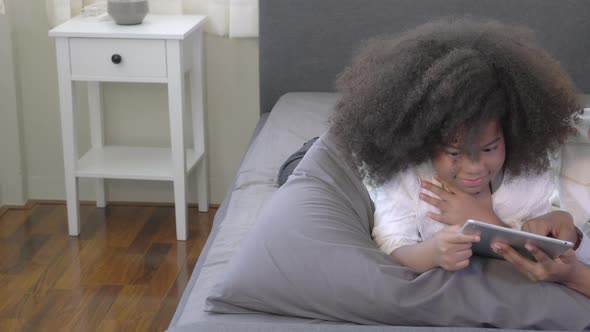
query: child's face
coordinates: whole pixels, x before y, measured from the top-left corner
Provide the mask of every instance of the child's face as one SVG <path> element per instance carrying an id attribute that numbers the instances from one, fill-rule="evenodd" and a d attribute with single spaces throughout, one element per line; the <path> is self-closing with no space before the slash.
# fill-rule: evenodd
<path id="1" fill-rule="evenodd" d="M 494 177 L 501 169 L 505 160 L 505 144 L 502 129 L 498 121 L 492 121 L 484 127 L 472 148 L 463 145 L 463 138 L 459 135 L 455 143 L 441 146 L 434 154 L 432 161 L 434 169 L 440 177 L 462 191 L 472 194 L 476 194 L 488 188 L 489 184 Z M 473 155 L 480 155 L 475 159 Z"/>

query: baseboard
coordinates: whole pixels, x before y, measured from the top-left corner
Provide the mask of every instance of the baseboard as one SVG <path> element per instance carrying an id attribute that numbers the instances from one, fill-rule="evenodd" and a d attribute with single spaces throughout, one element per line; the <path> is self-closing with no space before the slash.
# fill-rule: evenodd
<path id="1" fill-rule="evenodd" d="M 28 201 L 26 204 L 22 205 L 4 205 L 0 206 L 0 216 L 1 216 L 9 210 L 26 210 L 31 209 L 34 207 L 35 203 Z"/>
<path id="2" fill-rule="evenodd" d="M 173 183 L 170 181 L 150 181 L 119 179 L 105 179 L 105 189 L 108 201 L 135 202 L 154 202 L 158 203 L 163 202 L 173 204 L 174 198 Z M 28 185 L 27 198 L 32 199 L 45 199 L 52 200 L 56 199 L 65 200 L 66 196 L 63 177 L 53 176 L 30 176 L 26 179 Z M 81 201 L 95 201 L 96 195 L 94 179 L 86 178 L 79 178 L 78 197 Z M 188 185 L 190 183 L 197 183 L 192 173 L 187 179 L 187 202 L 190 204 L 198 204 L 196 185 Z M 214 182 L 210 187 L 209 202 L 220 202 L 223 198 L 223 191 L 216 196 L 214 188 L 227 188 Z M 220 199 L 216 198 L 220 195 Z"/>
<path id="3" fill-rule="evenodd" d="M 20 205 L 10 204 L 4 205 L 0 207 L 0 211 L 3 211 L 11 209 L 28 209 L 32 208 L 35 204 L 35 202 L 31 201 L 27 201 L 24 205 Z"/>

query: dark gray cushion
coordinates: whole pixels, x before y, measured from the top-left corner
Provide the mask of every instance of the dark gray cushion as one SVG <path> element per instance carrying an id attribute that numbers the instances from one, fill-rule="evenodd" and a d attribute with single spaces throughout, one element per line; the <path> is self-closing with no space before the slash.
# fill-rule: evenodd
<path id="1" fill-rule="evenodd" d="M 245 313 L 255 311 L 328 320 L 370 324 L 501 327 L 506 328 L 582 330 L 590 327 L 590 299 L 576 292 L 554 283 L 533 283 L 522 277 L 505 261 L 473 258 L 469 267 L 456 273 L 435 269 L 420 275 L 396 264 L 376 247 L 370 236 L 372 213 L 371 200 L 357 173 L 332 142 L 329 133 L 323 135 L 308 152 L 287 182 L 275 194 L 259 217 L 256 224 L 227 267 L 226 273 L 207 300 L 207 310 L 219 313 Z"/>
<path id="2" fill-rule="evenodd" d="M 311 147 L 318 137 L 316 137 L 304 143 L 302 147 L 297 151 L 288 157 L 286 161 L 280 166 L 277 181 L 279 186 L 281 186 L 286 182 L 288 178 L 293 172 L 303 158 L 306 153 Z"/>

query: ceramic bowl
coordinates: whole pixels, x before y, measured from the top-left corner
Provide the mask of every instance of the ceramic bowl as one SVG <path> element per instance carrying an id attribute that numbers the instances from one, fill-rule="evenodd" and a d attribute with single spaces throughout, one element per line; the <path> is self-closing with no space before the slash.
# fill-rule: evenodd
<path id="1" fill-rule="evenodd" d="M 117 24 L 122 25 L 133 25 L 142 23 L 149 10 L 148 4 L 148 0 L 108 0 L 107 5 L 107 10 L 109 14 Z"/>

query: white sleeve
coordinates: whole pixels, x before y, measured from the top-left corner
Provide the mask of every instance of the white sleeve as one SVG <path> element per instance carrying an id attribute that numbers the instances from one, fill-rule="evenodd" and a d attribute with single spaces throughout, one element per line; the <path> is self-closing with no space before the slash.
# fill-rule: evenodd
<path id="1" fill-rule="evenodd" d="M 534 196 L 533 203 L 531 209 L 531 217 L 537 217 L 552 211 L 552 200 L 553 196 L 556 191 L 557 187 L 557 178 L 553 171 L 549 170 L 544 173 L 535 179 L 535 187 L 531 189 L 535 192 L 530 196 Z M 538 194 L 535 198 L 534 194 Z"/>
<path id="2" fill-rule="evenodd" d="M 519 176 L 508 180 L 507 188 L 503 189 L 509 191 L 509 195 L 504 195 L 501 201 L 494 201 L 494 209 L 499 218 L 511 228 L 516 229 L 520 229 L 525 221 L 545 214 L 551 211 L 551 199 L 556 188 L 556 177 L 550 170 L 540 175 L 524 176 Z"/>
<path id="3" fill-rule="evenodd" d="M 559 192 L 561 209 L 568 211 L 574 218 L 574 222 L 578 227 L 582 227 L 586 222 L 590 220 L 590 172 L 588 171 L 590 163 L 590 109 L 586 109 L 584 113 L 580 115 L 579 120 L 576 124 L 576 134 L 569 137 L 566 143 L 562 146 L 561 153 L 561 160 L 559 178 Z"/>
<path id="4" fill-rule="evenodd" d="M 416 218 L 416 212 L 417 204 L 416 199 L 412 197 L 413 188 L 408 188 L 407 181 L 402 181 L 402 178 L 409 175 L 402 173 L 381 186 L 372 190 L 371 196 L 375 205 L 374 224 L 372 235 L 374 240 L 382 251 L 390 255 L 393 250 L 403 246 L 415 244 L 421 241 Z"/>
<path id="5" fill-rule="evenodd" d="M 583 229 L 582 231 L 583 237 L 578 248 L 577 248 L 575 252 L 578 259 L 580 261 L 588 265 L 590 265 L 590 238 L 587 233 Z"/>
<path id="6" fill-rule="evenodd" d="M 516 229 L 520 229 L 525 221 L 529 219 L 539 217 L 552 211 L 552 198 L 557 188 L 557 177 L 553 171 L 549 170 L 539 176 L 531 177 L 532 181 L 532 186 L 527 188 L 527 192 L 521 192 L 522 196 L 520 197 L 525 197 L 529 201 L 528 214 L 524 219 L 520 220 L 520 223 Z"/>

